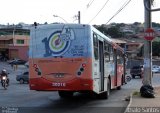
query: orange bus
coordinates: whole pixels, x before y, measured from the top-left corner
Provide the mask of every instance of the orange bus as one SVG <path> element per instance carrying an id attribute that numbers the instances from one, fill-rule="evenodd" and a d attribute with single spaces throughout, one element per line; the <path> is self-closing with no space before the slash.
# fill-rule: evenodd
<path id="1" fill-rule="evenodd" d="M 112 41 L 112 39 L 106 36 L 99 31 L 91 25 L 83 24 L 51 24 L 47 25 L 43 25 L 35 26 L 31 28 L 31 35 L 29 51 L 29 84 L 31 90 L 46 91 L 58 91 L 60 97 L 68 97 L 73 96 L 74 92 L 93 92 L 99 95 L 103 98 L 108 98 L 109 94 L 110 94 L 110 90 L 115 88 L 120 89 L 124 82 L 125 74 L 125 56 L 124 52 L 122 48 Z"/>

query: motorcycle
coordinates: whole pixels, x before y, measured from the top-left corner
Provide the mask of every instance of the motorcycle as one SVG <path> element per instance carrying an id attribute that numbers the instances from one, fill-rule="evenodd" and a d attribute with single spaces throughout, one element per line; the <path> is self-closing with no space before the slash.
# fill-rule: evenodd
<path id="1" fill-rule="evenodd" d="M 126 78 L 126 82 L 132 81 L 130 80 L 133 78 L 130 78 L 132 77 L 127 75 Z"/>
<path id="2" fill-rule="evenodd" d="M 1 81 L 2 87 L 4 87 L 4 89 L 7 89 L 9 83 L 6 81 L 8 80 L 7 76 L 2 76 Z"/>

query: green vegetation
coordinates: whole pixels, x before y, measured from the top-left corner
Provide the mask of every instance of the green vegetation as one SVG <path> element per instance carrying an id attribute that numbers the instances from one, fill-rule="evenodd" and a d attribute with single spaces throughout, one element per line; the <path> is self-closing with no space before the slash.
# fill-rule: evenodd
<path id="1" fill-rule="evenodd" d="M 152 27 L 160 27 L 160 24 L 158 23 L 152 22 Z"/>
<path id="2" fill-rule="evenodd" d="M 136 91 L 135 91 L 131 94 L 134 96 L 139 96 L 140 94 L 140 92 Z"/>
<path id="3" fill-rule="evenodd" d="M 156 41 L 152 42 L 152 55 L 155 56 L 160 56 L 160 41 Z"/>
<path id="4" fill-rule="evenodd" d="M 112 37 L 113 38 L 125 38 L 129 39 L 130 37 L 133 38 L 139 38 L 136 35 L 136 34 L 141 32 L 142 33 L 144 32 L 143 23 L 135 22 L 132 24 L 117 23 L 113 23 L 109 25 L 94 25 L 94 27 L 95 27 L 99 30 L 106 35 L 108 35 Z M 152 55 L 155 56 L 160 56 L 160 37 L 156 37 L 153 42 L 152 45 Z M 152 22 L 152 27 L 158 29 L 160 29 L 160 24 L 158 23 Z M 143 56 L 143 52 L 144 48 L 143 46 L 138 54 L 139 57 L 142 57 Z M 128 28 L 125 26 L 127 26 L 134 32 L 130 32 L 130 30 L 127 31 L 127 29 L 124 33 L 123 29 Z"/>
<path id="5" fill-rule="evenodd" d="M 152 44 L 152 56 L 160 56 L 160 41 L 153 41 Z M 143 45 L 140 51 L 137 55 L 140 57 L 144 56 L 143 55 L 144 47 Z"/>
<path id="6" fill-rule="evenodd" d="M 95 27 L 103 33 L 108 36 L 108 35 L 112 37 L 113 38 L 119 38 L 123 36 L 123 34 L 120 30 L 120 26 L 122 25 L 118 24 L 115 24 L 113 25 L 112 23 L 112 26 L 108 28 L 107 29 L 105 25 L 98 26 L 96 25 L 93 26 Z"/>

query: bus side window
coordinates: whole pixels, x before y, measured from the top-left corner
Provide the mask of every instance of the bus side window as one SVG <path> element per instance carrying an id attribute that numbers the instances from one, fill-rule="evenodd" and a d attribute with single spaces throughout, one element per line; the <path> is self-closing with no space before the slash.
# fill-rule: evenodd
<path id="1" fill-rule="evenodd" d="M 109 46 L 110 46 L 105 40 L 104 44 L 105 42 L 104 49 L 104 54 L 105 62 L 110 62 L 110 57 Z"/>
<path id="2" fill-rule="evenodd" d="M 123 64 L 123 56 L 121 52 L 121 51 L 118 50 L 117 53 L 117 63 L 119 64 Z"/>
<path id="3" fill-rule="evenodd" d="M 113 57 L 115 56 L 113 50 L 113 48 L 110 44 L 109 51 L 110 55 L 110 59 L 111 63 L 114 63 L 115 58 Z"/>
<path id="4" fill-rule="evenodd" d="M 94 54 L 95 60 L 98 60 L 98 39 L 96 34 L 93 34 L 93 40 L 94 50 Z"/>
<path id="5" fill-rule="evenodd" d="M 122 54 L 120 56 L 120 60 L 121 64 L 124 64 L 124 58 Z"/>

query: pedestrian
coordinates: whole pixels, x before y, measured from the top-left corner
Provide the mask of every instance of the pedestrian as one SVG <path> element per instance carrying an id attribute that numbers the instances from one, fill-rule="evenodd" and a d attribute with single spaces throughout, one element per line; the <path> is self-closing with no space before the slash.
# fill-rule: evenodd
<path id="1" fill-rule="evenodd" d="M 16 63 L 16 71 L 18 69 L 18 65 Z"/>
<path id="2" fill-rule="evenodd" d="M 16 69 L 16 65 L 14 63 L 13 66 L 14 72 Z"/>
<path id="3" fill-rule="evenodd" d="M 13 68 L 13 64 L 11 64 L 12 70 Z"/>

